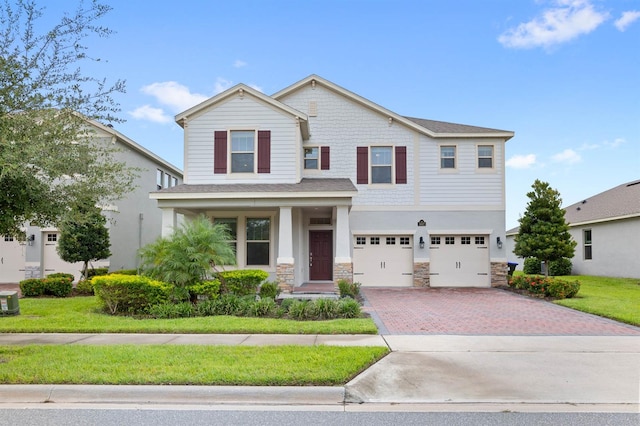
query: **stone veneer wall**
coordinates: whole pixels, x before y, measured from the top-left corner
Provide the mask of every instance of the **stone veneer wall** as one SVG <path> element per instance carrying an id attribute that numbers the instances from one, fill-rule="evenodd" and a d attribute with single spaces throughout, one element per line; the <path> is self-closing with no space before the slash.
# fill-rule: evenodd
<path id="1" fill-rule="evenodd" d="M 352 263 L 334 263 L 333 272 L 334 284 L 336 289 L 338 289 L 338 281 L 343 279 L 353 283 L 353 267 Z"/>
<path id="2" fill-rule="evenodd" d="M 294 279 L 295 277 L 294 268 L 294 264 L 277 264 L 276 271 L 276 277 L 278 284 L 278 286 L 282 291 L 290 293 L 292 292 L 295 283 Z"/>
<path id="3" fill-rule="evenodd" d="M 414 262 L 413 283 L 414 287 L 430 287 L 430 278 L 429 274 L 430 270 L 430 262 Z"/>
<path id="4" fill-rule="evenodd" d="M 507 279 L 507 273 L 508 269 L 507 262 L 491 262 L 491 286 L 494 287 L 500 286 L 504 286 L 508 285 Z"/>

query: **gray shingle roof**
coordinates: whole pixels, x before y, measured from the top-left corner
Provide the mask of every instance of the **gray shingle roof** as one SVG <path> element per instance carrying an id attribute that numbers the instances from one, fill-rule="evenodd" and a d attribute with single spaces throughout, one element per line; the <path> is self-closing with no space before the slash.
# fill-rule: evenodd
<path id="1" fill-rule="evenodd" d="M 301 193 L 328 192 L 358 192 L 350 179 L 342 178 L 327 178 L 321 179 L 303 178 L 300 183 L 292 184 L 231 184 L 200 184 L 192 185 L 184 184 L 154 192 L 163 194 L 176 193 L 245 193 L 249 192 L 270 193 L 282 192 Z"/>
<path id="2" fill-rule="evenodd" d="M 640 215 L 640 180 L 623 184 L 574 204 L 565 208 L 566 213 L 565 218 L 569 224 L 595 221 L 604 219 L 620 217 L 632 215 Z"/>
<path id="3" fill-rule="evenodd" d="M 569 225 L 580 223 L 586 223 L 603 220 L 631 216 L 640 216 L 640 179 L 620 185 L 576 203 L 572 204 L 565 208 L 565 219 Z M 507 235 L 518 233 L 519 227 L 515 227 L 507 231 Z"/>
<path id="4" fill-rule="evenodd" d="M 463 134 L 476 133 L 474 134 L 483 133 L 508 132 L 509 131 L 474 126 L 424 119 L 405 116 L 405 118 L 416 123 L 417 124 L 428 129 L 435 133 L 445 133 L 452 134 L 459 133 Z"/>

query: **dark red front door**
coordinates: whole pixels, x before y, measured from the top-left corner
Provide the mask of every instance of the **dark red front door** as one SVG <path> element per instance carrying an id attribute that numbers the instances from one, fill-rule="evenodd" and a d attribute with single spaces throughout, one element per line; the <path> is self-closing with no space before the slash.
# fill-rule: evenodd
<path id="1" fill-rule="evenodd" d="M 310 280 L 332 280 L 332 274 L 333 270 L 332 266 L 333 262 L 332 249 L 332 231 L 309 231 L 309 253 L 310 275 Z"/>

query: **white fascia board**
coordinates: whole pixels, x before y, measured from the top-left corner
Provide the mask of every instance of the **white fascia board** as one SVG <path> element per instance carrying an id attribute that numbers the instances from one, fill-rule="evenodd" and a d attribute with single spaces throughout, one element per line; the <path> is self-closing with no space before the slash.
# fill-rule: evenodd
<path id="1" fill-rule="evenodd" d="M 601 223 L 614 221 L 640 217 L 640 213 L 635 213 L 628 215 L 620 216 L 605 218 L 595 220 L 585 221 L 581 222 L 569 223 L 569 227 L 575 227 Z"/>
<path id="2" fill-rule="evenodd" d="M 322 192 L 304 193 L 304 195 L 297 195 L 291 192 L 280 192 L 266 193 L 262 192 L 218 193 L 150 193 L 150 199 L 162 200 L 209 199 L 282 199 L 288 198 L 291 199 L 302 199 L 311 198 L 315 199 L 328 198 L 351 198 L 357 195 L 356 191 L 343 191 L 339 192 Z"/>

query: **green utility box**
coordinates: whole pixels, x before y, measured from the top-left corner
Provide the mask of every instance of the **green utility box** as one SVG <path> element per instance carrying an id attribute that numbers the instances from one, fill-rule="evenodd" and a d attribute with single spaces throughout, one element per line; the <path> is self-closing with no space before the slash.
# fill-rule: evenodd
<path id="1" fill-rule="evenodd" d="M 0 315 L 18 315 L 20 312 L 18 294 L 16 291 L 0 291 Z"/>

